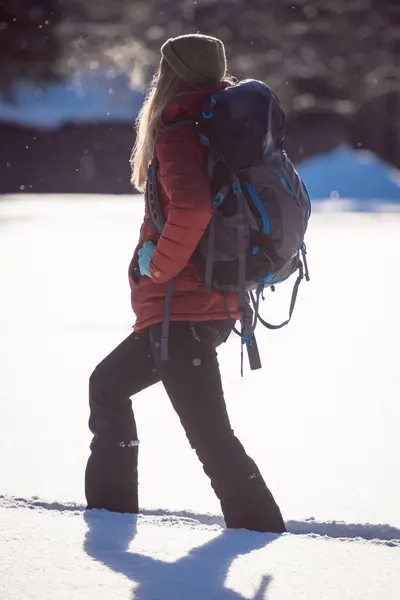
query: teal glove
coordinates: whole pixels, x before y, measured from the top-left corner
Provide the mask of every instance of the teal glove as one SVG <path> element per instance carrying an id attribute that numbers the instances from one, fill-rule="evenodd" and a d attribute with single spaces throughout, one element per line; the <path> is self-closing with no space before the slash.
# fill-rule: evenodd
<path id="1" fill-rule="evenodd" d="M 150 241 L 148 241 L 143 244 L 142 248 L 139 249 L 138 254 L 138 259 L 140 274 L 144 276 L 150 277 L 149 265 L 153 254 L 156 247 L 154 243 Z"/>

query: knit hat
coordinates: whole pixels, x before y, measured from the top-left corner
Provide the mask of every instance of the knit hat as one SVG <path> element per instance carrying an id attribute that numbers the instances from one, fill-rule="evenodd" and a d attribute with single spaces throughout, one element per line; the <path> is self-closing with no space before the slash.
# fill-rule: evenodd
<path id="1" fill-rule="evenodd" d="M 194 85 L 210 82 L 221 81 L 225 74 L 226 70 L 226 59 L 224 46 L 221 40 L 213 37 L 200 34 L 189 34 L 173 38 L 168 39 L 161 48 L 162 55 L 176 74 L 182 79 L 188 83 Z"/>

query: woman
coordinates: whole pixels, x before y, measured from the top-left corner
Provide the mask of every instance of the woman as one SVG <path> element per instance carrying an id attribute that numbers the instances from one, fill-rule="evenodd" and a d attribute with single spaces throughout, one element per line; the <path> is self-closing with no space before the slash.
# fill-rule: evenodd
<path id="1" fill-rule="evenodd" d="M 207 292 L 191 257 L 210 220 L 212 203 L 206 173 L 206 152 L 199 139 L 194 122 L 206 97 L 231 83 L 226 76 L 225 49 L 220 39 L 194 34 L 170 39 L 161 47 L 162 59 L 139 117 L 137 139 L 132 156 L 133 182 L 140 191 L 145 189 L 148 166 L 155 152 L 159 163 L 158 182 L 166 223 L 161 236 L 157 235 L 146 211 L 138 245 L 129 269 L 133 311 L 137 314 L 134 332 L 97 366 L 90 379 L 90 429 L 94 435 L 85 480 L 88 508 L 104 508 L 112 511 L 138 513 L 138 437 L 130 397 L 161 380 L 180 419 L 190 444 L 197 454 L 220 502 L 227 527 L 283 533 L 285 527 L 280 511 L 256 466 L 232 431 L 225 404 L 216 352 L 216 348 L 227 339 L 239 314 L 237 293 L 230 293 L 225 298 L 216 290 Z M 161 332 L 167 284 L 172 278 L 174 283 L 169 336 L 169 360 L 161 360 Z"/>

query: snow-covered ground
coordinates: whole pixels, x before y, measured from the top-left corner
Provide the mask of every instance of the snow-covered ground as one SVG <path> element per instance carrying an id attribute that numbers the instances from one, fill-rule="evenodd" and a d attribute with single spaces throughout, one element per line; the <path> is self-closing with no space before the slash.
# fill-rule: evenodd
<path id="1" fill-rule="evenodd" d="M 90 437 L 87 427 L 87 381 L 92 369 L 130 330 L 132 321 L 126 272 L 141 222 L 141 197 L 20 197 L 0 198 L 0 432 L 0 595 L 1 599 L 94 598 L 145 600 L 185 598 L 323 599 L 374 598 L 397 599 L 400 587 L 400 546 L 400 502 L 399 462 L 400 450 L 400 380 L 398 342 L 400 335 L 398 267 L 400 260 L 400 215 L 323 212 L 313 214 L 307 239 L 312 283 L 302 284 L 292 324 L 281 332 L 258 331 L 264 369 L 240 377 L 238 339 L 232 338 L 219 352 L 228 407 L 235 431 L 258 464 L 279 503 L 293 535 L 277 536 L 222 530 L 219 506 L 160 384 L 134 399 L 140 438 L 140 496 L 144 516 L 138 518 L 83 511 L 83 475 Z M 284 285 L 264 300 L 263 315 L 277 321 L 286 316 L 292 284 Z"/>
<path id="2" fill-rule="evenodd" d="M 370 151 L 362 150 L 355 150 L 344 144 L 326 153 L 313 156 L 298 165 L 298 170 L 304 179 L 311 197 L 315 200 L 322 200 L 326 202 L 326 198 L 330 198 L 344 206 L 359 211 L 382 210 L 382 206 L 387 209 L 386 205 L 391 204 L 390 210 L 395 207 L 399 211 L 400 203 L 400 171 L 393 166 L 385 162 L 378 156 Z"/>
<path id="3" fill-rule="evenodd" d="M 381 543 L 363 542 L 346 539 L 337 540 L 315 536 L 273 535 L 242 531 L 229 531 L 213 526 L 201 524 L 192 519 L 153 516 L 143 517 L 110 514 L 105 511 L 63 512 L 0 508 L 0 520 L 2 527 L 2 543 L 0 547 L 0 597 L 9 600 L 31 599 L 40 600 L 174 600 L 267 600 L 351 600 L 397 599 L 400 582 L 399 563 L 400 547 Z"/>
<path id="4" fill-rule="evenodd" d="M 13 100 L 7 101 L 0 93 L 0 121 L 35 127 L 39 129 L 49 129 L 62 126 L 66 123 L 121 122 L 132 123 L 139 111 L 144 97 L 144 91 L 132 88 L 129 77 L 126 73 L 113 70 L 105 71 L 99 68 L 95 68 L 78 72 L 72 77 L 60 82 L 34 85 L 30 82 L 26 83 L 20 82 L 13 87 Z"/>

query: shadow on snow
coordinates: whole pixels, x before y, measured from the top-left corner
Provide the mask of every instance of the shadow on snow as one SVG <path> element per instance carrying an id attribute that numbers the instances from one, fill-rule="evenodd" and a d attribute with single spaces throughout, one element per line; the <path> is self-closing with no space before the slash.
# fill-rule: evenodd
<path id="1" fill-rule="evenodd" d="M 104 512 L 85 511 L 84 518 L 88 528 L 84 543 L 84 550 L 93 559 L 100 562 L 115 572 L 122 574 L 132 581 L 134 587 L 133 600 L 154 600 L 183 597 L 187 600 L 217 599 L 222 600 L 244 600 L 244 596 L 224 586 L 225 580 L 231 564 L 236 557 L 262 548 L 281 536 L 274 534 L 264 534 L 245 531 L 223 530 L 207 543 L 192 549 L 183 557 L 173 562 L 167 562 L 128 550 L 130 544 L 137 532 L 137 515 L 119 515 L 119 518 L 107 519 Z M 252 600 L 264 600 L 272 577 L 264 576 Z M 157 544 L 156 537 L 153 544 Z"/>

